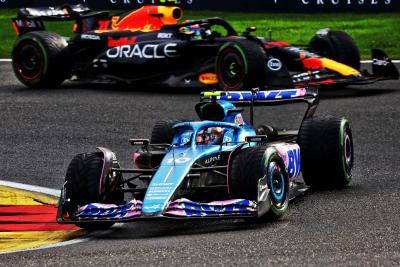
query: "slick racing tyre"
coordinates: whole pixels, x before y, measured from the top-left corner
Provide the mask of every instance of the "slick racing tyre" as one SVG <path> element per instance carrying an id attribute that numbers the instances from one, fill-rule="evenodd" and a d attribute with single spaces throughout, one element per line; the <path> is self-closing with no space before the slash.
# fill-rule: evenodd
<path id="1" fill-rule="evenodd" d="M 318 55 L 326 57 L 334 60 L 349 66 L 359 71 L 361 65 L 360 60 L 360 55 L 359 50 L 357 46 L 353 40 L 347 33 L 340 31 L 322 30 L 314 36 L 310 42 L 309 47 L 311 51 L 317 53 Z"/>
<path id="2" fill-rule="evenodd" d="M 63 82 L 70 75 L 70 65 L 69 61 L 67 43 L 62 37 L 55 33 L 43 31 L 36 31 L 27 33 L 19 37 L 14 45 L 12 52 L 12 63 L 15 74 L 20 81 L 27 86 L 33 88 L 54 88 Z"/>
<path id="3" fill-rule="evenodd" d="M 268 139 L 268 141 L 272 141 L 276 139 L 278 136 L 278 131 L 273 127 L 269 125 L 258 125 L 255 129 L 257 135 L 266 135 Z"/>
<path id="4" fill-rule="evenodd" d="M 172 143 L 175 132 L 173 128 L 174 125 L 183 121 L 177 120 L 167 120 L 163 121 L 158 121 L 153 128 L 150 141 L 151 144 L 170 144 Z"/>
<path id="5" fill-rule="evenodd" d="M 241 40 L 237 39 L 225 43 L 220 49 L 216 57 L 215 68 L 220 88 L 224 90 L 238 90 L 245 89 L 247 90 L 258 87 L 263 87 L 265 83 L 266 71 L 266 63 L 267 61 L 265 53 L 262 47 L 253 41 L 243 39 Z"/>
<path id="6" fill-rule="evenodd" d="M 303 178 L 308 186 L 320 188 L 340 188 L 349 184 L 352 178 L 352 170 L 354 158 L 354 154 L 352 134 L 348 121 L 344 118 L 325 117 L 327 118 L 316 118 L 306 119 L 302 124 L 298 136 L 298 143 L 300 147 L 301 155 Z"/>
<path id="7" fill-rule="evenodd" d="M 110 192 L 110 188 L 115 187 L 114 183 L 116 183 L 117 178 L 113 177 L 113 182 L 107 179 L 103 185 L 102 193 L 99 192 L 100 181 L 103 165 L 103 154 L 100 152 L 92 152 L 94 153 L 80 154 L 76 155 L 71 162 L 67 170 L 65 181 L 65 199 L 69 199 L 65 207 L 70 217 L 73 217 L 79 206 L 82 206 L 91 203 L 99 203 L 122 204 L 124 196 L 122 192 Z M 114 223 L 103 222 L 99 223 L 84 222 L 75 224 L 79 227 L 89 229 L 104 229 L 112 226 Z"/>
<path id="8" fill-rule="evenodd" d="M 159 166 L 162 160 L 165 155 L 165 146 L 151 146 L 150 150 L 141 148 L 135 151 L 135 164 L 138 168 L 143 169 L 151 169 Z M 150 141 L 151 144 L 171 144 L 173 140 L 175 133 L 173 126 L 182 121 L 176 120 L 166 120 L 164 121 L 158 121 L 153 128 Z"/>
<path id="9" fill-rule="evenodd" d="M 258 183 L 260 178 L 267 177 L 267 184 L 270 191 L 269 193 L 270 209 L 263 219 L 276 219 L 285 214 L 288 208 L 289 198 L 289 182 L 288 177 L 283 160 L 281 158 L 276 152 L 270 154 L 266 153 L 267 146 L 258 146 L 254 147 L 248 148 L 239 153 L 233 160 L 230 171 L 229 190 L 232 198 L 253 200 L 257 200 L 258 196 Z"/>

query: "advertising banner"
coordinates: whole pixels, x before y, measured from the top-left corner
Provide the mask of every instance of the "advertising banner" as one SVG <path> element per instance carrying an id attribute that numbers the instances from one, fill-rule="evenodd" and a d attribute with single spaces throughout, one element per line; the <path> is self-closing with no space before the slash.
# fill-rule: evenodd
<path id="1" fill-rule="evenodd" d="M 39 6 L 55 6 L 67 3 L 74 4 L 80 3 L 85 4 L 94 9 L 132 9 L 137 8 L 143 5 L 160 4 L 176 4 L 186 9 L 199 10 L 208 10 L 229 11 L 244 12 L 242 11 L 253 12 L 302 12 L 300 13 L 316 12 L 400 12 L 400 0 L 179 0 L 175 1 L 167 0 L 74 0 L 70 1 L 64 0 L 0 0 L 0 8 L 38 7 Z"/>

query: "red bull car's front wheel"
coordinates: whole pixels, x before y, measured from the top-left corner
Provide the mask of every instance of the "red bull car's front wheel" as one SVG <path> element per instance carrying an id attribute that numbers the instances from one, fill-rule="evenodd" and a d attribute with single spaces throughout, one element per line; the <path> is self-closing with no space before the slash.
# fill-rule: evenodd
<path id="1" fill-rule="evenodd" d="M 267 60 L 263 48 L 258 44 L 252 41 L 244 39 L 234 39 L 228 42 L 221 47 L 216 57 L 215 69 L 220 87 L 224 90 L 240 90 L 244 88 L 252 88 L 265 86 L 265 65 Z"/>

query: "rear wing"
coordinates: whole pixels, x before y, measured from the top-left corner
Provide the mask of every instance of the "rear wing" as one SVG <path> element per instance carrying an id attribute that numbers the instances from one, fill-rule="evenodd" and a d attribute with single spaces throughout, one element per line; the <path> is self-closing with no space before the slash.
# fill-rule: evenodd
<path id="1" fill-rule="evenodd" d="M 253 124 L 253 110 L 254 106 L 268 106 L 281 105 L 295 103 L 306 103 L 308 107 L 305 113 L 303 120 L 312 117 L 314 114 L 319 102 L 318 92 L 318 88 L 295 88 L 291 89 L 286 89 L 262 91 L 253 88 L 251 91 L 218 91 L 202 92 L 200 100 L 202 102 L 214 102 L 223 100 L 228 101 L 237 106 L 246 106 L 250 107 L 250 123 Z"/>
<path id="2" fill-rule="evenodd" d="M 39 18 L 49 20 L 65 20 L 74 19 L 78 16 L 91 12 L 91 8 L 81 4 L 76 5 L 65 5 L 54 7 L 29 8 L 22 8 L 18 10 L 18 17 L 23 18 Z"/>
<path id="3" fill-rule="evenodd" d="M 18 36 L 28 32 L 35 31 L 45 30 L 44 26 L 43 21 L 66 21 L 73 20 L 77 21 L 76 27 L 75 31 L 79 32 L 82 31 L 82 26 L 90 24 L 84 20 L 96 18 L 100 17 L 106 19 L 104 18 L 108 18 L 108 12 L 100 11 L 93 11 L 88 7 L 82 4 L 74 5 L 67 4 L 62 6 L 52 7 L 30 8 L 22 8 L 18 10 L 18 16 L 12 19 L 13 26 Z"/>

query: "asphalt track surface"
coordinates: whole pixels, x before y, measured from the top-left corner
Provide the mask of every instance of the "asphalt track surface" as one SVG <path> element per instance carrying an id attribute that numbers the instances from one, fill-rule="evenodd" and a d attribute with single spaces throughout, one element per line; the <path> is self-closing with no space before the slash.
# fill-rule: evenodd
<path id="1" fill-rule="evenodd" d="M 258 266 L 273 265 L 286 266 L 309 265 L 349 265 L 353 266 L 378 265 L 394 266 L 400 264 L 400 152 L 399 148 L 400 128 L 400 81 L 386 81 L 378 84 L 323 91 L 317 115 L 335 115 L 348 117 L 354 134 L 355 157 L 354 180 L 348 188 L 341 190 L 308 193 L 291 203 L 289 212 L 281 221 L 253 224 L 238 221 L 176 222 L 142 222 L 117 226 L 113 232 L 88 242 L 63 247 L 1 255 L 1 266 L 95 265 L 99 266 L 134 265 L 253 265 Z M 97 146 L 113 148 L 124 167 L 130 167 L 133 149 L 128 142 L 128 138 L 149 136 L 152 127 L 157 120 L 176 118 L 195 119 L 194 105 L 198 100 L 198 91 L 160 90 L 154 93 L 144 88 L 132 90 L 113 85 L 109 86 L 68 83 L 55 90 L 33 90 L 25 88 L 15 78 L 9 63 L 0 64 L 0 179 L 60 189 L 69 160 L 77 153 L 93 150 Z M 299 106 L 286 106 L 264 111 L 258 108 L 256 119 L 275 125 L 294 125 L 302 115 Z"/>

